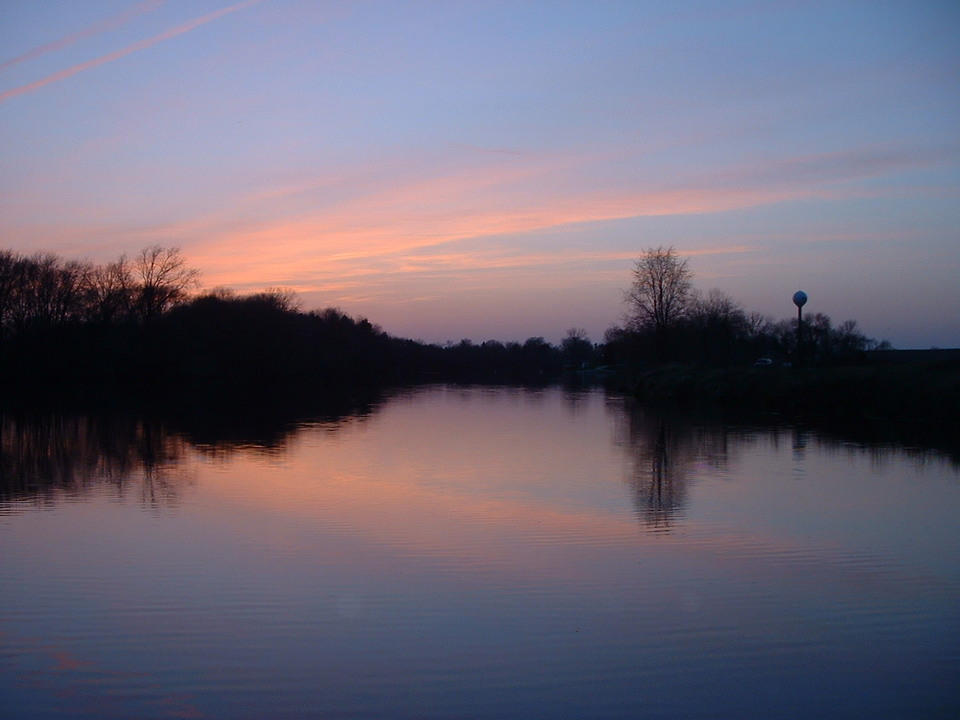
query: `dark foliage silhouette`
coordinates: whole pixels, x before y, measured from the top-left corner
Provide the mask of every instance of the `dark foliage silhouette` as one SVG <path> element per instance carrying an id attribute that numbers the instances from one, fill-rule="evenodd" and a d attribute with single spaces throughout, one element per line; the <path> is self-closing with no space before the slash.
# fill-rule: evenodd
<path id="1" fill-rule="evenodd" d="M 625 299 L 629 308 L 627 323 L 633 331 L 652 333 L 659 361 L 669 359 L 671 334 L 680 321 L 689 314 L 692 291 L 691 273 L 686 260 L 681 260 L 674 249 L 661 247 L 648 249 L 636 263 L 633 273 L 633 280 Z"/>
<path id="2" fill-rule="evenodd" d="M 365 318 L 355 319 L 334 308 L 302 313 L 294 294 L 280 289 L 241 296 L 226 288 L 195 294 L 199 278 L 177 249 L 154 245 L 141 251 L 132 261 L 123 256 L 103 266 L 64 260 L 50 253 L 26 257 L 5 250 L 0 256 L 0 380 L 22 387 L 55 384 L 167 385 L 171 383 L 242 385 L 296 383 L 327 387 L 355 384 L 382 385 L 428 378 L 503 383 L 544 383 L 558 378 L 565 363 L 582 362 L 592 348 L 584 333 L 569 337 L 562 350 L 537 336 L 520 343 L 462 341 L 441 346 L 391 336 Z"/>
<path id="3" fill-rule="evenodd" d="M 703 295 L 692 286 L 692 274 L 685 261 L 680 260 L 673 248 L 660 248 L 646 250 L 634 269 L 632 286 L 626 293 L 627 316 L 624 326 L 607 329 L 603 351 L 604 361 L 611 364 L 652 364 L 670 362 L 716 366 L 748 365 L 760 358 L 768 358 L 772 364 L 792 364 L 798 355 L 797 319 L 776 321 L 755 313 L 749 313 L 737 302 L 716 288 Z M 864 335 L 852 319 L 834 326 L 826 314 L 816 313 L 804 319 L 803 354 L 806 361 L 815 366 L 853 364 L 861 361 L 867 351 L 890 349 L 889 343 L 872 340 Z"/>

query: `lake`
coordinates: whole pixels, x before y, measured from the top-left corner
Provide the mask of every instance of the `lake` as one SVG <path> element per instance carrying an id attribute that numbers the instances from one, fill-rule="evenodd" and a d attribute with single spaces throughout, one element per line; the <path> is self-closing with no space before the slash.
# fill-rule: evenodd
<path id="1" fill-rule="evenodd" d="M 90 415 L 72 411 L 3 414 L 0 502 L 0 716 L 12 718 L 923 718 L 960 717 L 960 468 L 955 457 L 918 447 L 855 442 L 797 427 L 719 424 L 655 414 L 604 391 L 437 386 L 394 392 L 332 411 L 291 417 L 249 406 L 213 423 L 126 413 Z"/>

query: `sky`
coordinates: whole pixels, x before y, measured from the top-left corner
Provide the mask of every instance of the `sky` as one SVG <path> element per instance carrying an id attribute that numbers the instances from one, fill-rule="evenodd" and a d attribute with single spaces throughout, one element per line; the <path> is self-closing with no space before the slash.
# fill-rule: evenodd
<path id="1" fill-rule="evenodd" d="M 792 294 L 800 288 L 810 296 L 804 311 L 857 322 L 867 336 L 905 348 L 960 346 L 960 2 L 912 0 L 696 1 L 378 0 L 0 0 L 0 248 L 103 263 L 152 245 L 179 248 L 206 288 L 229 287 L 243 294 L 277 287 L 297 292 L 304 310 L 334 307 L 376 323 L 391 334 L 430 342 L 544 339 L 558 343 L 570 328 L 583 328 L 594 342 L 625 319 L 623 297 L 637 259 L 647 248 L 672 246 L 687 261 L 698 290 L 720 289 L 750 310 L 780 319 L 795 317 Z"/>

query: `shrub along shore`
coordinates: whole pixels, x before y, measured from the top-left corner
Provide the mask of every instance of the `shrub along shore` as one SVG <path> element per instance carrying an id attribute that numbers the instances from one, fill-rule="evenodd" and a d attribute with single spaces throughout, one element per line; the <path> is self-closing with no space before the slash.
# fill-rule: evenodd
<path id="1" fill-rule="evenodd" d="M 669 365 L 654 367 L 640 372 L 630 379 L 630 391 L 646 403 L 712 406 L 735 412 L 775 415 L 788 419 L 934 421 L 952 423 L 960 422 L 960 351 L 932 351 L 929 359 L 917 353 L 914 360 L 886 363 L 879 359 L 856 366 L 793 368 L 789 367 L 734 367 L 724 368 Z"/>

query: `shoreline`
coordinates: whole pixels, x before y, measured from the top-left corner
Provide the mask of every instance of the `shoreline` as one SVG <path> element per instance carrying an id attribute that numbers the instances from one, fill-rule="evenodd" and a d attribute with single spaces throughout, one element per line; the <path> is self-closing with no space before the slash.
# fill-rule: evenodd
<path id="1" fill-rule="evenodd" d="M 802 420 L 865 420 L 915 422 L 931 421 L 957 423 L 960 419 L 960 364 L 952 362 L 941 364 L 912 363 L 800 368 L 782 367 L 718 368 L 675 365 L 666 365 L 643 370 L 629 380 L 630 392 L 640 400 L 657 404 L 704 405 L 732 411 L 746 411 Z"/>

